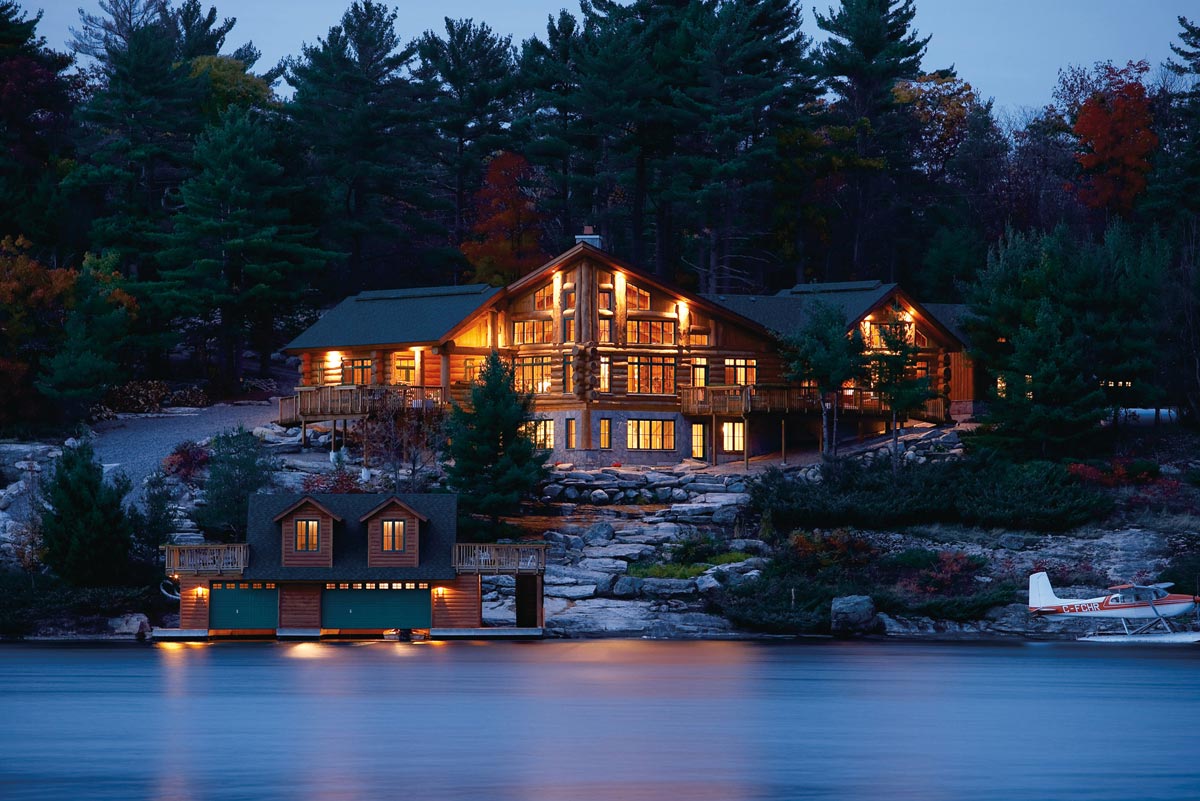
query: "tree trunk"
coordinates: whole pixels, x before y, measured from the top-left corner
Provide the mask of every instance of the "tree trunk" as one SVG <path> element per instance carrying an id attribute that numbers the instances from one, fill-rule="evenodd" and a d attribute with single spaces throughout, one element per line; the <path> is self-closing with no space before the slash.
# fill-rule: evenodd
<path id="1" fill-rule="evenodd" d="M 644 267 L 644 253 L 645 201 L 647 189 L 646 160 L 643 153 L 639 152 L 636 160 L 634 190 L 631 207 L 631 224 L 632 230 L 631 259 L 634 266 Z"/>

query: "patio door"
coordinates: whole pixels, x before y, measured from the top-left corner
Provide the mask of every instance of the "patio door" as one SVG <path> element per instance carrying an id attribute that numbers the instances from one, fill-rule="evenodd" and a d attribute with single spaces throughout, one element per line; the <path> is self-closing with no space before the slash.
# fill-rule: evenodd
<path id="1" fill-rule="evenodd" d="M 706 426 L 704 423 L 691 423 L 691 457 L 695 459 L 706 460 L 708 451 L 707 443 Z"/>

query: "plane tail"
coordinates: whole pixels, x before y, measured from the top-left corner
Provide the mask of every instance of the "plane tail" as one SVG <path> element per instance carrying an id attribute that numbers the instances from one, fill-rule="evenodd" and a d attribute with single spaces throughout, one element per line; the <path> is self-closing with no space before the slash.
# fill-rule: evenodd
<path id="1" fill-rule="evenodd" d="M 1034 610 L 1042 608 L 1061 605 L 1063 601 L 1056 596 L 1052 587 L 1047 573 L 1043 571 L 1031 575 L 1029 579 L 1029 607 Z"/>

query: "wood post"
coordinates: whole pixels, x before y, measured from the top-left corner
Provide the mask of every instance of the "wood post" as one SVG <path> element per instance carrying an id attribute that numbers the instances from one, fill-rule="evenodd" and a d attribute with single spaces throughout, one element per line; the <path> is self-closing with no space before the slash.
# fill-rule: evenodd
<path id="1" fill-rule="evenodd" d="M 301 424 L 301 444 L 302 448 L 307 449 L 308 445 L 307 425 L 307 421 L 302 419 Z"/>
<path id="2" fill-rule="evenodd" d="M 781 418 L 781 448 L 782 458 L 781 465 L 787 465 L 786 431 L 786 418 Z"/>
<path id="3" fill-rule="evenodd" d="M 749 465 L 748 447 L 749 443 L 749 417 L 743 414 L 743 452 L 744 468 L 748 473 Z"/>

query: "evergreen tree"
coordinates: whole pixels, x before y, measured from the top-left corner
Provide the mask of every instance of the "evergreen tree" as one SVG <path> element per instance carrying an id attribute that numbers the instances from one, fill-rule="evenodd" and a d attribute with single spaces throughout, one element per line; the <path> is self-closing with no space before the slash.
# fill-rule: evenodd
<path id="1" fill-rule="evenodd" d="M 393 285 L 414 283 L 413 274 L 396 274 L 394 255 L 426 233 L 425 214 L 430 206 L 426 166 L 430 150 L 429 137 L 405 70 L 415 53 L 415 46 L 403 46 L 395 30 L 396 13 L 374 0 L 355 0 L 337 24 L 315 45 L 306 45 L 300 58 L 289 61 L 286 80 L 297 90 L 287 109 L 292 134 L 303 151 L 303 168 L 319 208 L 323 245 L 347 254 L 338 284 L 342 290 L 374 283 Z"/>
<path id="2" fill-rule="evenodd" d="M 195 160 L 202 170 L 180 188 L 181 209 L 174 218 L 174 232 L 165 238 L 164 261 L 175 266 L 162 272 L 170 291 L 161 290 L 178 317 L 206 319 L 208 324 L 199 336 L 215 335 L 221 346 L 224 384 L 235 388 L 241 378 L 241 355 L 248 338 L 255 346 L 265 367 L 275 343 L 272 336 L 274 319 L 297 306 L 311 274 L 332 255 L 310 245 L 315 235 L 311 230 L 290 224 L 289 206 L 300 187 L 287 181 L 283 167 L 272 159 L 273 136 L 255 113 L 232 107 L 222 115 L 220 126 L 208 130 L 196 143 Z"/>
<path id="3" fill-rule="evenodd" d="M 522 498 L 535 488 L 545 477 L 547 453 L 537 451 L 525 428 L 532 418 L 532 394 L 517 392 L 512 368 L 493 351 L 482 367 L 477 383 L 472 385 L 469 409 L 454 403 L 447 429 L 448 442 L 446 471 L 449 485 L 460 493 L 459 507 L 465 515 L 480 515 L 489 517 L 492 533 L 499 532 L 499 516 L 517 512 Z"/>
<path id="4" fill-rule="evenodd" d="M 429 104 L 431 117 L 439 134 L 438 158 L 446 175 L 445 182 L 450 188 L 454 214 L 451 228 L 453 246 L 462 245 L 469 228 L 469 199 L 479 186 L 485 156 L 507 145 L 507 131 L 515 103 L 515 57 L 510 37 L 497 36 L 486 24 L 446 17 L 445 38 L 427 30 L 416 44 L 419 60 L 414 73 Z"/>
<path id="5" fill-rule="evenodd" d="M 197 512 L 196 522 L 207 532 L 225 541 L 244 541 L 247 529 L 249 496 L 271 485 L 273 471 L 279 468 L 270 457 L 263 453 L 258 438 L 240 426 L 213 437 L 210 448 L 209 475 L 205 485 L 205 504 Z"/>
<path id="6" fill-rule="evenodd" d="M 44 562 L 68 583 L 79 586 L 101 586 L 119 584 L 126 575 L 132 531 L 122 500 L 131 487 L 124 477 L 108 482 L 89 442 L 84 441 L 76 447 L 64 449 L 42 491 L 47 508 L 42 512 L 40 526 L 45 548 Z"/>
<path id="7" fill-rule="evenodd" d="M 900 421 L 923 406 L 924 402 L 936 396 L 932 389 L 930 379 L 926 376 L 916 376 L 915 369 L 919 350 L 911 339 L 911 323 L 907 324 L 893 313 L 879 322 L 882 327 L 882 347 L 871 351 L 868 356 L 872 390 L 879 394 L 891 411 L 892 455 L 893 469 L 898 469 L 901 452 L 898 443 Z"/>
<path id="8" fill-rule="evenodd" d="M 837 455 L 839 395 L 844 384 L 862 377 L 866 374 L 866 358 L 863 337 L 857 327 L 848 333 L 848 324 L 843 310 L 817 300 L 808 307 L 804 325 L 797 333 L 783 338 L 780 342 L 788 381 L 812 381 L 818 391 L 822 414 L 822 454 L 827 460 Z"/>

